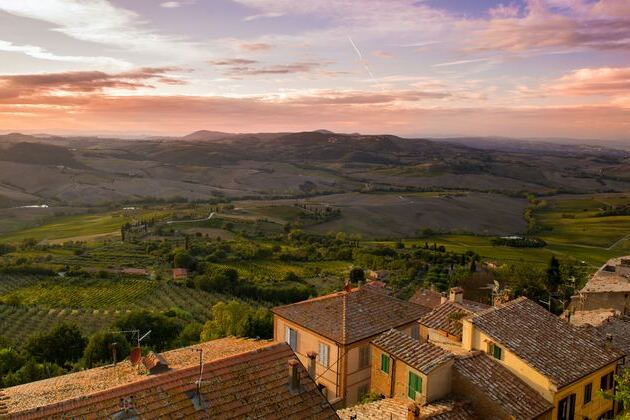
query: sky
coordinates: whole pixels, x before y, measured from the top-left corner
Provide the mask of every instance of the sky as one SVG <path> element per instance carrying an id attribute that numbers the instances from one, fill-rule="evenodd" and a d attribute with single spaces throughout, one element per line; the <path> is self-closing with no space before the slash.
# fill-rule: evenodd
<path id="1" fill-rule="evenodd" d="M 0 0 L 0 132 L 119 135 L 183 135 L 201 129 L 231 132 L 269 132 L 326 129 L 340 132 L 389 133 L 413 137 L 458 136 L 553 137 L 630 140 L 630 0 L 621 0 L 91 0 Z"/>

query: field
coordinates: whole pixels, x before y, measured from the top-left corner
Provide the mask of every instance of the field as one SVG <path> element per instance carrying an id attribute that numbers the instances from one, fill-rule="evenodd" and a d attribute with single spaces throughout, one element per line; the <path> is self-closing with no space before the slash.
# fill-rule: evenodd
<path id="1" fill-rule="evenodd" d="M 0 275 L 0 300 L 6 304 L 0 304 L 0 330 L 3 336 L 22 340 L 33 332 L 45 330 L 56 323 L 63 321 L 75 323 L 87 333 L 92 333 L 112 323 L 117 315 L 129 310 L 141 308 L 158 311 L 173 309 L 188 312 L 191 318 L 203 323 L 209 318 L 212 305 L 226 297 L 165 282 L 126 278 L 121 279 L 67 278 L 30 276 Z"/>

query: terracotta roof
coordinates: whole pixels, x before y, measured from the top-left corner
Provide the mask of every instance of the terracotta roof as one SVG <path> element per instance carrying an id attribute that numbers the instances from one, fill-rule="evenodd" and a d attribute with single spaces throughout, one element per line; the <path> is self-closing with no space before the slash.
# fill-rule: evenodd
<path id="1" fill-rule="evenodd" d="M 133 371 L 134 377 L 128 377 L 123 381 L 113 381 L 106 387 L 96 387 L 90 381 L 98 382 L 100 375 L 108 370 L 102 368 L 66 375 L 65 384 L 62 377 L 50 379 L 7 389 L 9 412 L 10 418 L 115 418 L 119 416 L 136 416 L 140 418 L 213 418 L 221 419 L 244 418 L 291 418 L 332 419 L 337 418 L 335 412 L 317 388 L 302 365 L 298 363 L 301 388 L 300 392 L 291 392 L 288 386 L 288 360 L 296 357 L 286 343 L 259 342 L 229 338 L 218 340 L 165 353 L 171 369 L 152 375 L 139 374 L 128 362 L 120 363 L 126 365 L 126 369 L 108 368 L 125 376 L 128 369 Z M 196 383 L 199 378 L 198 353 L 194 350 L 203 348 L 204 367 L 199 399 Z"/>
<path id="2" fill-rule="evenodd" d="M 372 402 L 336 411 L 342 420 L 350 420 L 351 416 L 355 415 L 357 420 L 407 420 L 408 402 L 390 398 Z M 469 420 L 478 419 L 469 403 L 464 401 L 454 400 L 440 400 L 421 407 L 420 408 L 420 415 L 427 419 L 438 420 Z"/>
<path id="3" fill-rule="evenodd" d="M 7 402 L 8 398 L 9 398 L 4 392 L 0 391 L 0 416 L 5 415 L 8 413 Z"/>
<path id="4" fill-rule="evenodd" d="M 618 360 L 625 355 L 622 352 L 608 346 L 601 337 L 567 323 L 527 298 L 522 297 L 499 306 L 494 307 L 474 315 L 470 319 L 474 326 L 482 330 L 498 343 L 511 351 L 539 372 L 547 377 L 560 388 L 571 383 L 592 372 Z"/>
<path id="5" fill-rule="evenodd" d="M 624 352 L 625 354 L 630 355 L 630 317 L 626 316 L 615 316 L 610 317 L 599 325 L 594 327 L 594 330 L 604 339 L 609 335 L 612 340 L 612 345 Z M 626 358 L 626 367 L 630 363 L 630 359 Z"/>
<path id="6" fill-rule="evenodd" d="M 429 328 L 448 332 L 449 334 L 462 337 L 462 323 L 461 319 L 466 316 L 473 314 L 475 312 L 470 310 L 464 305 L 448 301 L 440 305 L 419 320 L 420 324 Z"/>
<path id="7" fill-rule="evenodd" d="M 454 367 L 459 374 L 469 381 L 492 401 L 498 405 L 503 410 L 516 419 L 532 419 L 552 409 L 553 405 L 523 381 L 500 364 L 494 361 L 484 353 L 476 352 L 468 355 L 456 357 Z"/>
<path id="8" fill-rule="evenodd" d="M 361 287 L 346 291 L 339 292 L 284 306 L 273 308 L 274 313 L 299 325 L 341 344 L 347 344 L 371 337 L 393 328 L 407 324 L 417 320 L 427 313 L 427 308 L 393 297 L 384 289 L 376 287 Z"/>
<path id="9" fill-rule="evenodd" d="M 630 292 L 630 256 L 615 258 L 610 260 L 596 272 L 579 293 L 617 292 Z"/>
<path id="10" fill-rule="evenodd" d="M 426 374 L 453 358 L 451 353 L 436 346 L 430 343 L 423 343 L 397 330 L 392 329 L 387 332 L 382 334 L 372 341 L 373 344 L 398 359 L 417 370 Z"/>
<path id="11" fill-rule="evenodd" d="M 418 304 L 430 309 L 434 309 L 441 304 L 441 300 L 443 296 L 441 293 L 429 289 L 423 288 L 419 288 L 409 300 L 410 302 Z"/>

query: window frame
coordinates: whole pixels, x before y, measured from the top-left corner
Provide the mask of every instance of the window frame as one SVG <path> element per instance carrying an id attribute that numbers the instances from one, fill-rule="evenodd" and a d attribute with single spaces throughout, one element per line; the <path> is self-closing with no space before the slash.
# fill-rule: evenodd
<path id="1" fill-rule="evenodd" d="M 391 358 L 385 353 L 381 353 L 381 362 L 380 371 L 385 374 L 389 375 L 391 370 Z M 382 369 L 385 367 L 387 369 Z"/>
<path id="2" fill-rule="evenodd" d="M 327 343 L 319 342 L 319 364 L 325 367 L 329 367 L 329 359 L 330 347 Z"/>
<path id="3" fill-rule="evenodd" d="M 557 420 L 575 420 L 575 415 L 576 395 L 577 394 L 573 393 L 566 396 L 566 397 L 559 401 L 558 406 Z M 562 411 L 564 407 L 564 412 Z"/>
<path id="4" fill-rule="evenodd" d="M 490 352 L 490 356 L 497 360 L 503 360 L 503 351 L 502 347 L 499 346 L 495 343 L 493 342 L 489 344 L 488 354 Z M 498 353 L 498 358 L 497 355 L 497 351 Z"/>
<path id="5" fill-rule="evenodd" d="M 606 391 L 610 390 L 614 388 L 614 371 L 612 371 L 600 377 L 600 389 L 604 391 Z"/>
<path id="6" fill-rule="evenodd" d="M 583 405 L 589 404 L 592 400 L 592 392 L 593 384 L 589 383 L 584 386 L 583 401 Z"/>
<path id="7" fill-rule="evenodd" d="M 361 369 L 365 369 L 370 367 L 370 348 L 369 344 L 364 346 L 360 346 L 359 349 L 359 353 L 358 368 Z"/>
<path id="8" fill-rule="evenodd" d="M 297 352 L 298 342 L 298 331 L 290 326 L 286 325 L 285 328 L 285 341 L 291 348 L 294 352 Z M 292 340 L 292 334 L 293 333 L 294 344 L 293 346 L 291 342 Z"/>
<path id="9" fill-rule="evenodd" d="M 416 402 L 417 394 L 422 394 L 423 382 L 422 377 L 414 372 L 409 370 L 408 374 L 407 393 L 407 397 L 412 400 Z M 411 395 L 413 390 L 413 396 Z"/>

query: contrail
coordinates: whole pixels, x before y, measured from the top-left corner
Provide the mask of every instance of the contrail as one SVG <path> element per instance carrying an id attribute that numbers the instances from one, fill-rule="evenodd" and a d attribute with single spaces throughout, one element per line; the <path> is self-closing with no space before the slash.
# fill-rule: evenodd
<path id="1" fill-rule="evenodd" d="M 375 78 L 364 59 L 363 60 L 363 55 L 350 36 L 348 34 L 348 39 L 359 58 L 361 63 L 366 71 L 369 75 L 371 79 L 375 81 Z"/>

